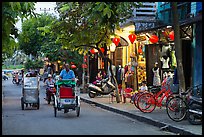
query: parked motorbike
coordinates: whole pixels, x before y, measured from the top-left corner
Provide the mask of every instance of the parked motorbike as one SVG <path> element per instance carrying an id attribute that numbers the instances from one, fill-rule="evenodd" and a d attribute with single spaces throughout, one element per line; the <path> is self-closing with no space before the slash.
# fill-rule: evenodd
<path id="1" fill-rule="evenodd" d="M 202 99 L 201 97 L 191 96 L 190 95 L 189 109 L 188 107 L 187 114 L 187 119 L 189 122 L 190 123 L 194 125 L 198 125 L 202 124 Z"/>
<path id="2" fill-rule="evenodd" d="M 114 91 L 116 88 L 115 86 L 111 81 L 110 77 L 103 79 L 95 84 L 96 85 L 92 84 L 93 83 L 88 84 L 89 93 L 88 93 L 91 98 L 93 98 L 98 95 L 107 95 Z"/>
<path id="3" fill-rule="evenodd" d="M 56 89 L 54 85 L 52 84 L 53 85 L 49 85 L 49 86 L 46 90 L 46 99 L 48 103 L 49 105 L 52 100 L 54 103 L 54 94 L 56 93 Z"/>
<path id="4" fill-rule="evenodd" d="M 98 96 L 102 95 L 98 92 L 90 91 L 90 89 L 88 94 L 90 98 L 93 98 L 97 96 Z M 98 79 L 95 84 L 93 82 L 92 84 L 96 86 L 101 88 L 102 87 L 102 83 L 100 79 L 100 82 Z"/>

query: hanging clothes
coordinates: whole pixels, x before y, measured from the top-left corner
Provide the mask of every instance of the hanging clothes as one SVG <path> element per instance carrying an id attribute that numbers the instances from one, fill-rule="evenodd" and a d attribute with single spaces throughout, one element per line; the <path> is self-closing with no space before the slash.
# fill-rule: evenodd
<path id="1" fill-rule="evenodd" d="M 170 64 L 174 67 L 177 67 L 176 56 L 175 55 L 175 51 L 171 51 L 170 55 L 171 53 L 171 57 L 172 63 Z"/>
<path id="2" fill-rule="evenodd" d="M 164 56 L 160 58 L 160 61 L 162 61 L 162 68 L 169 68 L 169 57 L 165 56 Z"/>
<path id="3" fill-rule="evenodd" d="M 153 68 L 152 69 L 154 75 L 153 78 L 153 86 L 160 86 L 161 85 L 161 81 L 159 73 L 159 68 L 157 67 Z"/>

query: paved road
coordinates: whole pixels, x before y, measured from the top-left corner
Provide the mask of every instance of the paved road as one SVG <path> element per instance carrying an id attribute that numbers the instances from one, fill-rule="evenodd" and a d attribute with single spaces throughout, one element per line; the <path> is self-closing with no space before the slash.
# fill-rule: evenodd
<path id="1" fill-rule="evenodd" d="M 104 110 L 93 105 L 88 104 L 81 101 L 81 109 L 79 118 L 76 116 L 76 112 L 74 111 L 64 114 L 63 111 L 58 111 L 56 119 L 54 116 L 53 106 L 46 103 L 44 99 L 45 92 L 43 87 L 41 87 L 40 94 L 40 101 L 41 101 L 39 110 L 32 108 L 28 108 L 25 110 L 21 110 L 20 100 L 21 96 L 21 86 L 17 86 L 12 84 L 10 79 L 7 81 L 3 81 L 3 85 L 4 97 L 2 103 L 2 134 L 5 135 L 67 135 L 172 135 L 172 133 L 161 131 L 156 127 L 143 123 L 109 111 Z"/>

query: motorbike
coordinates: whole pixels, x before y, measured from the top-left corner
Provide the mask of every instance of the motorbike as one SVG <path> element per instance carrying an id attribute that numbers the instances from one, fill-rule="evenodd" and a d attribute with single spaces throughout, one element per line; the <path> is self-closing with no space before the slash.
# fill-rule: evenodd
<path id="1" fill-rule="evenodd" d="M 23 81 L 22 79 L 18 79 L 18 83 L 16 80 L 16 76 L 14 74 L 12 81 L 13 84 L 20 85 L 24 82 Z"/>
<path id="2" fill-rule="evenodd" d="M 187 112 L 187 119 L 189 122 L 190 123 L 194 125 L 198 125 L 202 124 L 202 97 L 190 96 L 189 105 Z"/>
<path id="3" fill-rule="evenodd" d="M 49 85 L 49 86 L 46 90 L 46 99 L 48 104 L 50 104 L 51 101 L 55 102 L 54 101 L 54 96 L 56 92 L 56 88 L 55 88 L 54 84 L 53 84 Z"/>
<path id="4" fill-rule="evenodd" d="M 89 97 L 93 98 L 98 95 L 107 95 L 111 93 L 116 89 L 115 85 L 111 82 L 111 78 L 110 77 L 106 77 L 108 78 L 102 79 L 102 80 L 97 82 L 97 84 L 89 83 L 88 86 L 89 94 L 88 92 L 89 96 Z"/>

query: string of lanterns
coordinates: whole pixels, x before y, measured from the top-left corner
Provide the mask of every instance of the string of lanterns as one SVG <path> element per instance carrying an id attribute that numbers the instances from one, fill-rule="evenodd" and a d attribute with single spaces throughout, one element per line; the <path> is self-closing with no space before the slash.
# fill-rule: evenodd
<path id="1" fill-rule="evenodd" d="M 148 35 L 146 35 L 149 39 L 150 42 L 153 43 L 153 44 L 158 42 L 159 40 L 158 36 L 154 34 L 150 36 Z M 131 33 L 128 37 L 131 43 L 133 44 L 137 37 L 134 33 Z M 171 41 L 172 40 L 173 42 L 174 38 L 174 31 L 173 30 L 168 34 L 165 33 L 165 36 L 169 37 Z M 112 39 L 112 42 L 117 46 L 118 46 L 120 42 L 120 38 L 118 37 L 116 37 Z M 95 54 L 98 53 L 98 50 L 93 48 L 91 49 L 90 50 L 91 54 Z M 99 49 L 102 51 L 103 54 L 105 50 L 103 47 Z"/>

